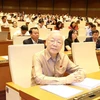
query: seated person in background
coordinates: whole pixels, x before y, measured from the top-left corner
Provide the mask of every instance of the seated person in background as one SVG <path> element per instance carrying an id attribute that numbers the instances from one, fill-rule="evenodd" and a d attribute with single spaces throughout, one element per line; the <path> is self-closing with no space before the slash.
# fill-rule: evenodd
<path id="1" fill-rule="evenodd" d="M 53 28 L 56 30 L 59 30 L 63 28 L 64 26 L 62 22 L 60 21 L 59 21 L 55 24 L 57 25 Z"/>
<path id="2" fill-rule="evenodd" d="M 17 21 L 13 21 L 12 25 L 13 23 L 12 27 L 14 28 L 17 28 L 18 26 Z"/>
<path id="3" fill-rule="evenodd" d="M 20 30 L 17 30 L 14 34 L 14 35 L 19 36 L 29 35 L 28 28 L 26 25 L 22 25 Z"/>
<path id="4" fill-rule="evenodd" d="M 74 30 L 70 30 L 68 36 L 68 37 L 69 38 L 65 39 L 64 44 L 65 45 L 64 48 L 65 51 L 70 51 L 71 49 L 71 44 L 74 42 L 79 42 L 78 38 L 77 40 L 78 32 L 79 31 Z"/>
<path id="5" fill-rule="evenodd" d="M 87 22 L 87 27 L 85 27 L 86 31 L 86 36 L 92 36 L 92 32 L 91 28 L 93 25 L 92 21 L 91 23 L 90 21 L 88 24 Z"/>
<path id="6" fill-rule="evenodd" d="M 39 31 L 37 27 L 34 27 L 29 30 L 29 31 L 31 38 L 27 39 L 23 41 L 23 44 L 39 44 L 37 43 L 41 44 L 39 43 L 44 43 L 44 40 L 39 39 Z"/>
<path id="7" fill-rule="evenodd" d="M 6 27 L 4 26 L 9 26 L 9 24 L 7 20 L 7 17 L 6 16 L 2 16 L 2 20 L 0 21 L 0 25 Z"/>
<path id="8" fill-rule="evenodd" d="M 92 36 L 92 31 L 95 31 L 96 29 L 96 25 L 92 24 L 90 27 L 90 32 L 89 30 L 87 36 Z"/>
<path id="9" fill-rule="evenodd" d="M 78 30 L 78 27 L 74 21 L 72 22 L 71 22 L 70 26 L 68 28 L 71 30 Z"/>
<path id="10" fill-rule="evenodd" d="M 44 24 L 44 20 L 43 19 L 39 19 L 38 21 L 38 25 L 34 26 L 37 27 L 39 29 L 44 28 L 42 29 L 46 29 L 46 28 Z"/>
<path id="11" fill-rule="evenodd" d="M 17 21 L 24 21 L 24 15 L 20 15 L 22 16 L 19 16 L 19 20 Z"/>
<path id="12" fill-rule="evenodd" d="M 40 52 L 36 53 L 33 57 L 32 71 L 32 75 L 31 82 L 32 80 L 32 85 L 39 84 L 70 84 L 74 82 L 79 82 L 84 80 L 85 76 L 85 74 L 82 68 L 79 68 L 79 66 L 74 64 L 68 57 L 66 54 L 60 52 L 61 49 L 63 44 L 63 37 L 60 32 L 53 33 L 53 31 L 48 37 L 46 41 L 46 44 L 47 48 Z M 66 71 L 69 75 L 68 76 L 64 76 L 64 74 Z"/>
<path id="13" fill-rule="evenodd" d="M 100 48 L 100 44 L 99 31 L 97 30 L 93 31 L 92 32 L 92 37 L 87 37 L 85 41 L 83 42 L 96 42 L 96 49 Z"/>
<path id="14" fill-rule="evenodd" d="M 51 20 L 49 16 L 46 18 L 48 18 L 46 22 L 46 26 L 50 24 L 51 24 L 52 21 Z"/>
<path id="15" fill-rule="evenodd" d="M 56 25 L 57 23 L 57 19 L 55 19 L 57 18 L 53 19 L 51 25 Z"/>

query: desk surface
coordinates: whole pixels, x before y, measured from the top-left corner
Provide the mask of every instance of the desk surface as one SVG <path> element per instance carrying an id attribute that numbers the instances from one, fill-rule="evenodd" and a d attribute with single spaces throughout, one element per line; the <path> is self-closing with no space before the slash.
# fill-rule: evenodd
<path id="1" fill-rule="evenodd" d="M 8 65 L 8 58 L 7 60 L 4 56 L 0 56 L 0 67 L 4 67 L 2 66 L 6 64 Z"/>
<path id="2" fill-rule="evenodd" d="M 71 57 L 72 53 L 71 51 L 65 51 L 63 52 L 69 56 L 70 55 Z M 100 54 L 100 50 L 96 50 L 96 54 Z"/>
<path id="3" fill-rule="evenodd" d="M 24 89 L 26 88 L 18 87 L 20 86 L 13 84 L 15 83 L 9 82 L 11 83 L 7 83 L 7 86 L 9 86 L 18 91 L 20 90 L 29 95 L 39 99 L 42 100 L 52 100 L 53 97 L 53 100 L 66 100 L 66 99 L 61 97 L 54 94 L 41 89 L 39 85 L 28 88 Z M 88 74 L 87 77 L 91 78 L 100 79 L 100 70 L 99 72 L 95 72 L 91 74 Z M 82 94 L 85 93 L 89 92 L 89 90 L 82 88 L 74 86 L 72 86 L 70 87 L 76 88 L 81 90 L 85 90 L 82 92 Z"/>
<path id="4" fill-rule="evenodd" d="M 11 78 L 9 66 L 8 60 L 7 60 L 4 58 L 0 56 L 0 92 L 5 90 L 6 82 L 8 82 L 12 81 Z"/>

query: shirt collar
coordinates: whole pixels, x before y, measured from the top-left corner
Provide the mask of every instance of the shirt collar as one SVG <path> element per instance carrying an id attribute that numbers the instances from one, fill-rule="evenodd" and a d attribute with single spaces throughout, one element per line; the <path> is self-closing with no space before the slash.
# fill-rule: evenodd
<path id="1" fill-rule="evenodd" d="M 39 43 L 37 42 L 39 41 L 35 42 L 31 37 L 32 42 L 35 44 Z"/>
<path id="2" fill-rule="evenodd" d="M 52 59 L 50 54 L 48 50 L 46 48 L 45 50 L 45 54 L 47 62 L 49 59 Z M 57 60 L 58 62 L 61 58 L 61 54 L 59 52 L 57 55 Z"/>

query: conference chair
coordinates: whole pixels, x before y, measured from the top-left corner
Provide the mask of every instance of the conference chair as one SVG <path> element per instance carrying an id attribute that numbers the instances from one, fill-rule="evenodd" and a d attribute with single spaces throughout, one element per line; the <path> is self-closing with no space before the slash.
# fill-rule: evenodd
<path id="1" fill-rule="evenodd" d="M 8 37 L 6 37 L 10 40 L 11 39 L 10 36 L 10 31 L 9 26 L 3 27 L 5 26 L 1 26 L 1 32 L 6 31 L 4 32 L 8 32 Z"/>
<path id="2" fill-rule="evenodd" d="M 55 25 L 47 25 L 47 28 L 53 30 L 54 30 Z"/>
<path id="3" fill-rule="evenodd" d="M 36 26 L 36 23 L 29 23 L 28 25 L 28 29 L 29 29 Z"/>
<path id="4" fill-rule="evenodd" d="M 86 72 L 86 73 L 90 73 L 94 72 L 99 71 L 99 65 L 97 60 L 95 46 L 96 48 L 95 44 L 96 46 L 95 42 L 81 42 L 79 43 L 72 43 L 72 52 L 73 60 L 76 65 L 78 65 L 83 68 Z"/>
<path id="5" fill-rule="evenodd" d="M 79 41 L 80 42 L 84 42 L 87 37 L 85 36 L 79 36 L 77 37 Z"/>
<path id="6" fill-rule="evenodd" d="M 23 44 L 23 40 L 30 38 L 30 35 L 27 35 L 23 36 L 13 36 L 12 41 L 13 39 L 13 45 L 19 45 Z"/>
<path id="7" fill-rule="evenodd" d="M 66 28 L 62 29 L 60 29 L 61 34 L 66 38 L 68 38 L 68 34 L 70 30 Z"/>
<path id="8" fill-rule="evenodd" d="M 32 62 L 32 56 L 36 53 L 43 50 L 44 49 L 44 45 L 42 44 L 37 44 L 31 45 L 32 44 L 28 45 L 10 45 L 8 48 L 8 52 L 9 62 L 10 70 L 11 74 L 12 82 L 17 85 L 24 88 L 27 88 L 31 86 L 31 78 Z M 5 87 L 7 88 L 6 95 L 6 100 L 14 100 L 16 97 L 16 100 L 20 100 L 20 97 L 18 91 L 17 91 L 12 88 L 8 86 Z"/>
<path id="9" fill-rule="evenodd" d="M 48 36 L 50 33 L 50 29 L 39 29 L 39 38 L 43 40 L 46 40 Z"/>
<path id="10" fill-rule="evenodd" d="M 79 36 L 86 36 L 86 29 L 82 27 L 83 28 L 79 28 L 78 33 Z"/>
<path id="11" fill-rule="evenodd" d="M 69 27 L 71 22 L 64 22 L 64 28 L 68 29 L 68 27 Z"/>
<path id="12" fill-rule="evenodd" d="M 9 26 L 3 27 L 5 26 L 1 26 L 1 31 L 5 31 L 9 32 Z"/>
<path id="13" fill-rule="evenodd" d="M 19 28 L 14 28 L 10 27 L 10 35 L 11 39 L 13 39 L 14 33 L 21 28 L 17 27 Z"/>
<path id="14" fill-rule="evenodd" d="M 22 25 L 26 25 L 26 22 L 20 21 L 18 21 L 18 27 L 21 27 Z"/>

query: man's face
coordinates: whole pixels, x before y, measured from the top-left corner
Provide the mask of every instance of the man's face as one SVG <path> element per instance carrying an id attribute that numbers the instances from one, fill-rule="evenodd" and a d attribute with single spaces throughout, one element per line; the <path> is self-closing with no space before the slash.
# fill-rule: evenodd
<path id="1" fill-rule="evenodd" d="M 42 22 L 40 23 L 39 24 L 41 28 L 44 24 L 44 22 Z"/>
<path id="2" fill-rule="evenodd" d="M 39 31 L 36 29 L 32 29 L 32 31 L 31 38 L 35 41 L 37 41 L 39 37 Z"/>
<path id="3" fill-rule="evenodd" d="M 62 34 L 59 34 L 55 33 L 51 35 L 48 39 L 46 43 L 47 47 L 47 49 L 50 53 L 51 54 L 55 54 L 59 53 L 60 49 L 61 50 L 63 43 L 63 39 L 61 35 Z"/>
<path id="4" fill-rule="evenodd" d="M 96 27 L 91 28 L 92 31 L 95 31 L 96 29 Z"/>
<path id="5" fill-rule="evenodd" d="M 78 33 L 75 31 L 72 35 L 72 39 L 75 40 L 77 37 Z"/>
<path id="6" fill-rule="evenodd" d="M 21 32 L 24 36 L 26 34 L 27 30 L 21 30 Z"/>
<path id="7" fill-rule="evenodd" d="M 98 39 L 99 35 L 99 33 L 95 33 L 91 36 L 93 36 L 93 39 Z"/>
<path id="8" fill-rule="evenodd" d="M 7 19 L 5 16 L 3 20 L 2 18 L 3 23 L 5 23 Z"/>

